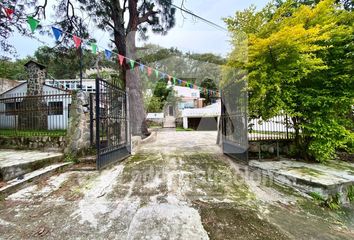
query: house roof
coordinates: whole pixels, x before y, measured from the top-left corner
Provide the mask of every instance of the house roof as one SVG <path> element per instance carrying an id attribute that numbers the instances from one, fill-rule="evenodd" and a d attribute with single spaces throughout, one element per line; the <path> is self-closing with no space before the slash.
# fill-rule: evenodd
<path id="1" fill-rule="evenodd" d="M 2 96 L 17 88 L 18 88 L 23 85 L 28 83 L 26 82 L 28 81 L 24 82 L 10 89 L 5 92 L 4 91 L 1 95 L 0 93 L 0 96 Z M 58 90 L 65 92 L 69 92 L 68 93 L 71 91 L 64 89 L 63 89 L 56 87 L 45 84 L 44 85 L 44 86 Z"/>
<path id="2" fill-rule="evenodd" d="M 36 65 L 42 70 L 46 68 L 47 67 L 39 63 L 32 60 L 30 60 L 25 64 L 24 65 L 25 67 L 29 67 L 27 66 L 30 65 L 32 63 L 36 64 Z"/>
<path id="3" fill-rule="evenodd" d="M 27 84 L 27 82 L 24 82 L 20 84 L 4 92 L 0 94 L 0 96 L 4 95 L 13 90 L 20 87 L 21 86 L 25 84 Z"/>

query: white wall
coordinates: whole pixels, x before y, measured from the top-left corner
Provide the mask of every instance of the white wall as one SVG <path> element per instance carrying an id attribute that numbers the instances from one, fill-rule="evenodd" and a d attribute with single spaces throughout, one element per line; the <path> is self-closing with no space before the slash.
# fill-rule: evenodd
<path id="1" fill-rule="evenodd" d="M 54 95 L 55 96 L 50 96 L 45 98 L 47 105 L 51 102 L 63 102 L 63 114 L 59 115 L 47 115 L 48 123 L 48 130 L 67 129 L 68 125 L 69 109 L 69 104 L 71 104 L 71 98 L 63 98 L 55 95 L 58 94 L 66 94 L 67 92 L 59 89 L 53 88 L 49 86 L 44 85 L 43 90 L 44 94 Z M 18 117 L 13 115 L 11 116 L 5 116 L 5 104 L 0 102 L 0 128 L 15 128 L 17 124 Z M 20 86 L 11 90 L 5 94 L 0 96 L 0 98 L 18 97 L 22 97 L 26 95 L 27 87 L 27 83 Z M 18 98 L 17 101 L 18 102 L 24 99 L 22 98 Z M 9 99 L 10 101 L 14 101 L 14 99 Z"/>

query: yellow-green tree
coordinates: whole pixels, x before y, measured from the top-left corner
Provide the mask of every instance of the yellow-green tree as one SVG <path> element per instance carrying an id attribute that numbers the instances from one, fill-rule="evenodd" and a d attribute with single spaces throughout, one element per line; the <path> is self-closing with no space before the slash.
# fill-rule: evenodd
<path id="1" fill-rule="evenodd" d="M 296 132 L 297 153 L 302 157 L 324 161 L 335 157 L 336 150 L 343 149 L 351 151 L 353 147 L 353 121 L 351 120 L 354 95 L 353 62 L 353 27 L 354 19 L 352 11 L 346 10 L 332 0 L 324 0 L 313 6 L 304 4 L 294 7 L 294 0 L 288 0 L 279 7 L 270 4 L 258 13 L 253 7 L 237 14 L 235 18 L 226 19 L 230 30 L 235 33 L 235 39 L 239 41 L 239 32 L 243 32 L 247 35 L 248 47 L 248 62 L 245 64 L 238 60 L 239 52 L 237 48 L 231 53 L 228 65 L 235 67 L 240 67 L 248 70 L 248 83 L 250 95 L 249 106 L 251 117 L 260 117 L 267 119 L 285 112 L 291 116 Z"/>

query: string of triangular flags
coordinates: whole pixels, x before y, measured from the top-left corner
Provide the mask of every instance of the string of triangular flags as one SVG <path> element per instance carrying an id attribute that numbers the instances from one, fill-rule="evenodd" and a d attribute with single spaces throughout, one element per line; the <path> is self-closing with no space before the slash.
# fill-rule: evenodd
<path id="1" fill-rule="evenodd" d="M 121 67 L 126 59 L 126 63 L 130 65 L 131 69 L 134 69 L 138 65 L 141 72 L 147 71 L 148 76 L 151 76 L 154 71 L 156 78 L 162 77 L 160 78 L 164 79 L 168 78 L 168 81 L 174 85 L 178 85 L 188 87 L 192 89 L 197 89 L 204 92 L 205 95 L 214 96 L 220 96 L 219 91 L 212 90 L 190 83 L 187 81 L 179 79 L 168 74 L 160 71 L 159 70 L 145 65 L 132 59 L 122 55 L 118 53 L 113 52 L 105 48 L 104 53 L 107 60 L 111 60 L 113 54 L 117 55 L 119 63 Z M 78 48 L 82 47 L 82 45 L 86 45 L 85 43 L 91 47 L 91 50 L 95 55 L 98 51 L 98 46 L 96 43 L 87 41 L 77 36 L 62 30 L 53 26 L 51 27 L 52 31 L 56 41 L 59 41 L 64 34 L 64 33 L 72 36 L 75 47 Z M 40 22 L 41 21 L 35 19 L 31 16 L 27 16 L 27 22 L 33 34 L 38 27 Z M 14 13 L 14 7 L 5 7 L 0 5 L 4 10 L 7 17 L 11 20 Z"/>
<path id="2" fill-rule="evenodd" d="M 107 60 L 111 60 L 113 54 L 118 56 L 118 60 L 120 65 L 122 66 L 125 59 L 127 64 L 129 64 L 130 68 L 133 69 L 137 66 L 140 66 L 137 69 L 139 68 L 141 72 L 147 71 L 148 77 L 155 73 L 156 78 L 168 79 L 174 85 L 183 85 L 192 89 L 198 89 L 208 95 L 215 96 L 219 96 L 219 91 L 210 90 L 204 87 L 200 87 L 187 81 L 179 79 L 168 74 L 160 71 L 151 67 L 145 65 L 132 59 L 104 48 L 104 54 Z M 52 31 L 56 41 L 59 41 L 63 35 L 65 33 L 72 36 L 76 48 L 78 48 L 84 44 L 84 39 L 55 27 L 52 27 Z M 91 50 L 95 55 L 98 51 L 98 47 L 96 43 L 91 42 L 87 41 L 91 48 Z"/>
<path id="3" fill-rule="evenodd" d="M 15 8 L 13 6 L 9 6 L 7 7 L 1 4 L 0 5 L 0 10 L 2 10 L 5 14 L 7 18 L 11 20 L 13 15 L 15 12 Z"/>

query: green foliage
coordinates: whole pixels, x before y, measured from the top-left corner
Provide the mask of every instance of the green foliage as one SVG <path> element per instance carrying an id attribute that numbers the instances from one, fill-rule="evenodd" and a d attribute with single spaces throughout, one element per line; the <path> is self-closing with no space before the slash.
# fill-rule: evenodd
<path id="1" fill-rule="evenodd" d="M 316 192 L 310 192 L 309 195 L 316 201 L 324 202 L 325 201 L 324 197 L 320 194 Z"/>
<path id="2" fill-rule="evenodd" d="M 294 0 L 289 0 L 276 7 L 269 5 L 262 10 L 258 12 L 253 8 L 237 13 L 235 18 L 226 19 L 230 29 L 234 34 L 235 49 L 230 56 L 228 63 L 230 67 L 248 70 L 249 110 L 251 117 L 265 120 L 282 113 L 286 113 L 291 117 L 296 133 L 295 142 L 297 146 L 297 155 L 309 159 L 315 159 L 322 162 L 334 158 L 338 149 L 353 151 L 352 147 L 354 142 L 353 127 L 354 82 L 353 73 L 354 27 L 354 17 L 353 12 L 344 10 L 336 5 L 334 0 L 324 0 L 316 4 L 294 4 Z M 248 45 L 248 62 L 241 58 L 240 51 L 239 45 Z"/>
<path id="3" fill-rule="evenodd" d="M 218 89 L 215 83 L 216 82 L 211 79 L 207 79 L 203 80 L 200 86 L 203 88 L 205 88 L 211 90 L 216 90 Z M 201 97 L 206 99 L 205 100 L 206 105 L 212 104 L 211 103 L 212 100 L 209 94 L 205 94 L 203 90 L 201 93 Z"/>
<path id="4" fill-rule="evenodd" d="M 13 80 L 25 80 L 29 77 L 25 69 L 24 65 L 29 59 L 30 58 L 20 59 L 22 60 L 10 61 L 9 59 L 3 58 L 1 59 L 0 60 L 0 78 L 8 79 Z"/>
<path id="5" fill-rule="evenodd" d="M 72 162 L 76 164 L 80 162 L 79 161 L 77 157 L 76 155 L 75 157 L 75 155 L 71 153 L 67 153 L 66 155 L 65 153 L 65 161 L 68 162 Z"/>
<path id="6" fill-rule="evenodd" d="M 340 194 L 338 193 L 332 196 L 328 196 L 330 197 L 325 201 L 325 206 L 326 206 L 332 210 L 339 210 L 341 207 L 340 198 Z"/>
<path id="7" fill-rule="evenodd" d="M 326 199 L 320 194 L 316 192 L 310 192 L 309 194 L 315 202 L 319 203 L 319 204 L 329 208 L 329 209 L 334 210 L 339 210 L 341 207 L 340 198 L 340 194 L 338 193 L 334 195 L 330 196 Z"/>
<path id="8" fill-rule="evenodd" d="M 349 187 L 348 188 L 347 193 L 347 197 L 349 201 L 350 202 L 354 202 L 354 185 L 353 185 Z"/>
<path id="9" fill-rule="evenodd" d="M 162 102 L 160 98 L 155 96 L 150 96 L 152 97 L 145 98 L 145 108 L 148 113 L 157 113 L 161 112 L 163 107 Z"/>
<path id="10" fill-rule="evenodd" d="M 158 69 L 180 79 L 187 80 L 191 83 L 201 85 L 203 80 L 210 79 L 214 81 L 217 86 L 221 77 L 221 67 L 225 64 L 225 60 L 223 57 L 209 53 L 204 54 L 184 53 L 175 48 L 165 49 L 157 45 L 148 44 L 138 50 L 138 57 L 143 62 L 154 68 Z M 142 73 L 142 78 L 145 90 L 153 88 L 155 83 L 151 80 L 155 77 L 148 77 L 146 73 Z"/>

